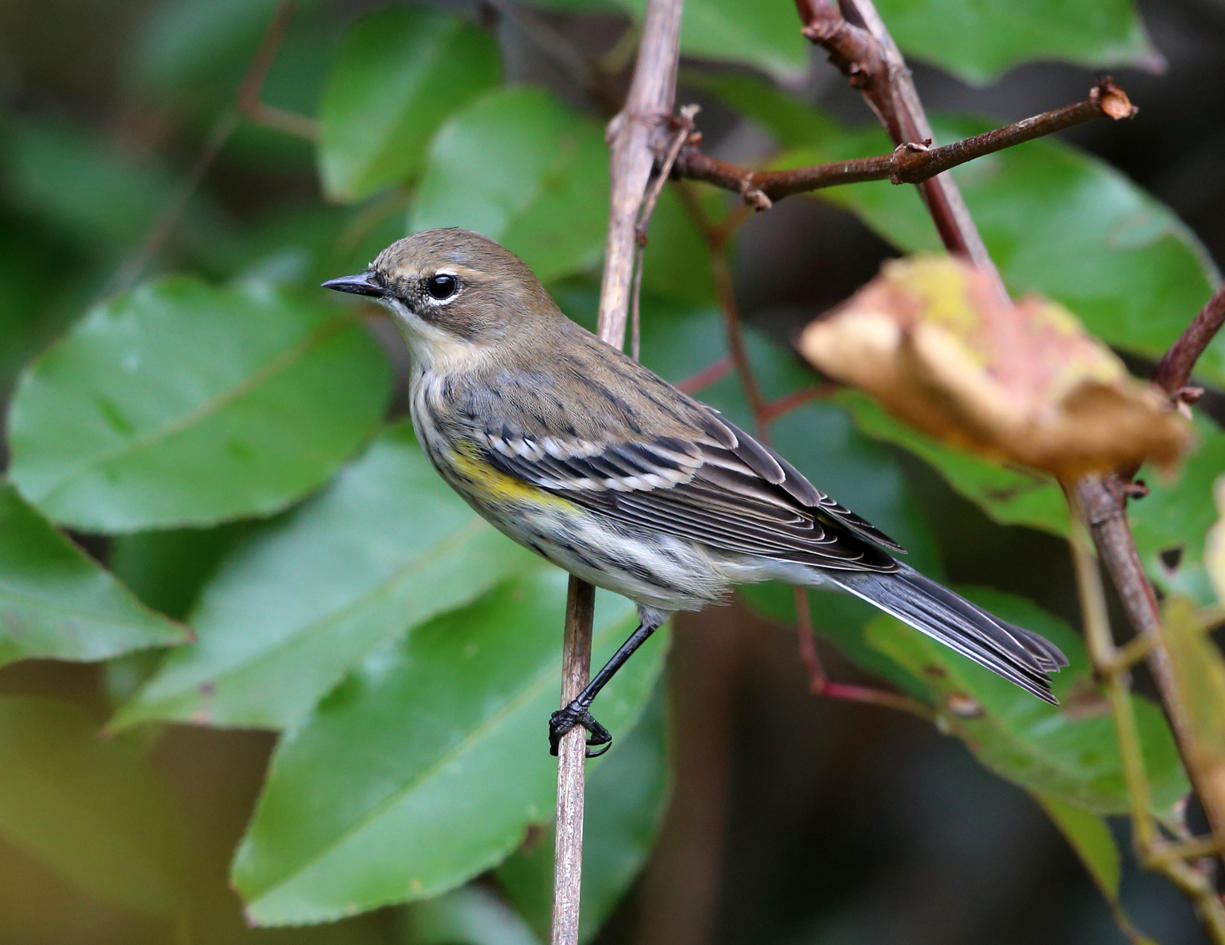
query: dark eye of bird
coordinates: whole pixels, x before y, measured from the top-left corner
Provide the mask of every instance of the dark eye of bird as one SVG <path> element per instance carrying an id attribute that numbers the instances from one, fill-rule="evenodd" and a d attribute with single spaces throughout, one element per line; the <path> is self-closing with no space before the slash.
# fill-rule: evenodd
<path id="1" fill-rule="evenodd" d="M 456 293 L 458 286 L 456 278 L 452 275 L 446 274 L 437 274 L 427 279 L 426 288 L 430 296 L 436 300 L 441 301 L 451 298 Z"/>

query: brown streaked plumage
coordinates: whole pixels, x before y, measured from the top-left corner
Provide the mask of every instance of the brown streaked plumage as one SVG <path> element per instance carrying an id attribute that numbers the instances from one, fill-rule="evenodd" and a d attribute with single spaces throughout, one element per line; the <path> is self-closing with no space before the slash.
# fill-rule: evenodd
<path id="1" fill-rule="evenodd" d="M 710 409 L 565 317 L 525 263 L 492 241 L 469 231 L 451 229 L 420 232 L 391 245 L 360 275 L 333 280 L 324 286 L 374 297 L 391 310 L 412 352 L 411 407 L 416 432 L 430 460 L 449 483 L 494 526 L 576 575 L 637 601 L 644 625 L 582 695 L 552 720 L 553 741 L 574 723 L 590 728 L 594 746 L 610 738 L 586 710 L 597 691 L 636 646 L 675 609 L 698 609 L 725 596 L 733 585 L 771 579 L 812 586 L 835 586 L 859 596 L 1048 702 L 1055 702 L 1046 677 L 1067 662 L 1047 640 L 996 618 L 893 558 L 889 551 L 903 551 L 891 538 L 815 487 L 785 459 Z"/>

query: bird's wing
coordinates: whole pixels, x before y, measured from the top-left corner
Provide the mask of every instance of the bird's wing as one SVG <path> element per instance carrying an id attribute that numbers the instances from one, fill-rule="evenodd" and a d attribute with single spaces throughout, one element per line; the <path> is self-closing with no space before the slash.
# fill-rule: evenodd
<path id="1" fill-rule="evenodd" d="M 690 436 L 639 436 L 610 444 L 534 434 L 504 426 L 477 436 L 489 462 L 504 473 L 626 523 L 683 537 L 729 552 L 755 554 L 826 568 L 891 572 L 899 566 L 879 545 L 902 551 L 893 540 L 818 489 L 785 459 L 710 409 L 689 400 L 699 410 L 690 416 L 697 422 Z"/>

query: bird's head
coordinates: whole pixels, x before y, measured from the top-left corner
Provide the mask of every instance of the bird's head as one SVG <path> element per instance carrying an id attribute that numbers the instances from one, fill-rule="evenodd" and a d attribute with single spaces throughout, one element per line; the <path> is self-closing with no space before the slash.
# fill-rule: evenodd
<path id="1" fill-rule="evenodd" d="M 430 362 L 470 357 L 506 343 L 516 336 L 531 335 L 546 329 L 555 319 L 564 318 L 527 264 L 492 240 L 468 230 L 449 228 L 421 231 L 395 242 L 383 250 L 363 273 L 325 281 L 322 287 L 372 297 L 389 309 L 416 356 Z"/>

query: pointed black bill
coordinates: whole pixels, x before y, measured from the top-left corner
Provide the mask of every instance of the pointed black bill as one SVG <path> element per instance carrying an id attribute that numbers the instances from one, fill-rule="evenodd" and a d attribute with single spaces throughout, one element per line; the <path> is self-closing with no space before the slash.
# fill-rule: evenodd
<path id="1" fill-rule="evenodd" d="M 363 273 L 331 279 L 322 283 L 321 287 L 332 289 L 337 291 L 379 298 L 386 294 L 385 289 L 375 281 L 373 274 L 368 271 Z"/>

